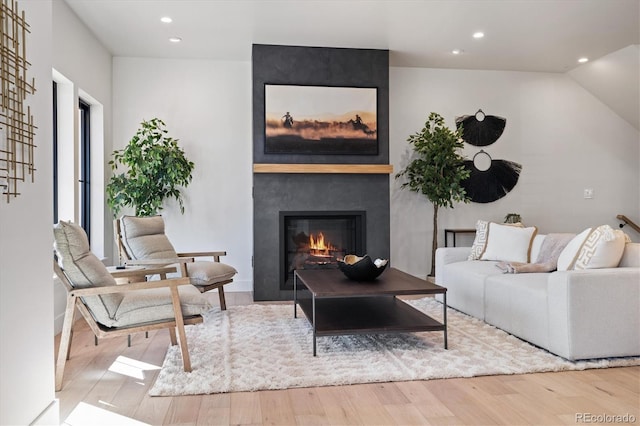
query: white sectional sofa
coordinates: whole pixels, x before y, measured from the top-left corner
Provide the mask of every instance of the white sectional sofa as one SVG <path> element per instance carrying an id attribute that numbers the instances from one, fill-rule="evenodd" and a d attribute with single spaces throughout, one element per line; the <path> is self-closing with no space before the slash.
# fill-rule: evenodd
<path id="1" fill-rule="evenodd" d="M 504 273 L 497 267 L 498 261 L 478 260 L 467 260 L 471 251 L 470 247 L 439 248 L 436 253 L 436 283 L 447 288 L 447 300 L 448 306 L 480 319 L 520 338 L 569 360 L 632 356 L 640 355 L 640 243 L 627 243 L 619 267 L 613 268 L 558 271 L 542 273 Z M 531 259 L 536 259 L 536 252 L 545 236 L 537 235 L 531 250 Z"/>

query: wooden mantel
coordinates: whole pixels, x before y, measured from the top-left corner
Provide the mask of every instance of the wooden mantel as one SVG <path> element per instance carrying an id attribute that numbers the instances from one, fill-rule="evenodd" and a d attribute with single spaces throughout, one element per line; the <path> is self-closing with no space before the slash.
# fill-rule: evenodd
<path id="1" fill-rule="evenodd" d="M 253 169 L 254 173 L 315 173 L 338 174 L 389 174 L 393 173 L 393 165 L 387 164 L 283 164 L 261 163 L 259 164 L 254 164 Z"/>

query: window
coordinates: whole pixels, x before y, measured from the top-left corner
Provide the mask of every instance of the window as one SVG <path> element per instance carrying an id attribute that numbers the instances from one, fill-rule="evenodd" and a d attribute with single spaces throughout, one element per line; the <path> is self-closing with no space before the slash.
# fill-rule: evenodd
<path id="1" fill-rule="evenodd" d="M 59 221 L 58 208 L 58 128 L 58 118 L 57 114 L 58 110 L 57 105 L 58 100 L 57 97 L 57 83 L 53 80 L 53 124 L 52 128 L 53 162 L 53 223 L 55 224 Z"/>
<path id="2" fill-rule="evenodd" d="M 90 240 L 92 251 L 100 258 L 109 259 L 105 254 L 112 248 L 105 242 L 109 235 L 104 233 L 105 215 L 105 201 L 103 196 L 105 169 L 104 146 L 104 107 L 100 101 L 54 69 L 52 73 L 53 103 L 52 147 L 53 151 L 53 218 L 55 222 L 60 220 L 71 221 L 81 226 L 86 232 Z"/>
<path id="3" fill-rule="evenodd" d="M 91 152 L 90 147 L 91 143 L 90 128 L 90 105 L 81 99 L 79 100 L 79 132 L 80 146 L 79 165 L 80 175 L 79 179 L 80 211 L 80 224 L 90 238 L 91 210 L 90 184 L 91 168 Z"/>

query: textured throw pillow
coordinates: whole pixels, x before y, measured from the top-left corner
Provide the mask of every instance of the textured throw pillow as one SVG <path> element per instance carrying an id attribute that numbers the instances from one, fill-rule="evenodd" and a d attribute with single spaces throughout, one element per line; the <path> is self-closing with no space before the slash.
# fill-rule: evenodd
<path id="1" fill-rule="evenodd" d="M 471 252 L 467 260 L 478 260 L 482 254 L 484 250 L 487 241 L 488 221 L 478 220 L 476 224 L 476 232 L 474 241 L 471 248 Z"/>
<path id="2" fill-rule="evenodd" d="M 608 225 L 602 225 L 592 231 L 584 242 L 576 258 L 574 269 L 585 269 L 610 268 L 617 267 L 622 257 L 625 248 L 625 244 L 630 241 L 628 236 L 620 230 L 615 230 Z"/>
<path id="3" fill-rule="evenodd" d="M 574 264 L 578 254 L 583 244 L 591 233 L 594 228 L 587 228 L 572 239 L 563 250 L 560 255 L 558 259 L 557 268 L 558 271 L 564 271 L 573 269 Z"/>
<path id="4" fill-rule="evenodd" d="M 528 263 L 530 259 L 531 248 L 533 240 L 537 232 L 537 227 L 532 227 L 522 228 L 517 226 L 513 226 L 494 223 L 490 223 L 488 229 L 488 236 L 485 249 L 481 256 L 480 260 L 488 260 L 508 262 L 517 262 Z"/>

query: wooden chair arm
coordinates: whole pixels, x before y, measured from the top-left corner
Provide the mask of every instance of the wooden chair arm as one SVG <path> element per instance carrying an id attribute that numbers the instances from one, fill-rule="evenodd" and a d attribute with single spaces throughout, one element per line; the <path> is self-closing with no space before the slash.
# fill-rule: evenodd
<path id="1" fill-rule="evenodd" d="M 206 252 L 190 252 L 178 253 L 179 258 L 180 257 L 213 257 L 216 262 L 220 262 L 220 258 L 221 256 L 225 256 L 227 255 L 226 251 L 208 251 Z"/>
<path id="2" fill-rule="evenodd" d="M 82 297 L 96 295 L 119 293 L 123 293 L 131 291 L 156 288 L 176 288 L 179 286 L 191 284 L 189 278 L 177 278 L 173 279 L 125 284 L 113 286 L 92 287 L 84 288 L 74 288 L 70 293 L 71 296 Z"/>
<path id="3" fill-rule="evenodd" d="M 192 263 L 195 259 L 192 257 L 178 257 L 176 258 L 152 259 L 144 259 L 126 260 L 124 265 L 130 265 L 132 266 L 137 265 L 141 266 L 148 265 L 165 265 L 177 263 Z"/>

